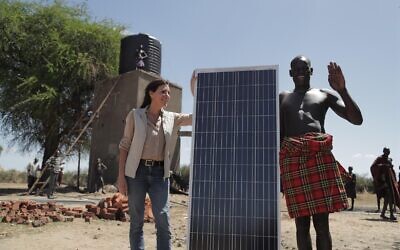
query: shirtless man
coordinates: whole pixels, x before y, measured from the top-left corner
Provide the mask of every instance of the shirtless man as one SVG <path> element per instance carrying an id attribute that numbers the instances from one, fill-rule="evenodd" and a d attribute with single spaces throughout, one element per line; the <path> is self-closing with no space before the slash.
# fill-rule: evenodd
<path id="1" fill-rule="evenodd" d="M 310 233 L 310 219 L 312 215 L 317 237 L 316 244 L 318 249 L 332 249 L 332 242 L 329 230 L 329 213 L 342 210 L 347 208 L 347 199 L 343 183 L 341 179 L 341 170 L 345 171 L 336 161 L 331 153 L 332 145 L 332 136 L 325 133 L 324 123 L 326 114 L 329 108 L 341 117 L 356 125 L 361 125 L 363 121 L 362 115 L 357 105 L 352 99 L 346 88 L 345 80 L 340 66 L 333 62 L 328 65 L 328 81 L 333 90 L 310 88 L 310 79 L 313 72 L 310 60 L 304 56 L 297 56 L 291 62 L 290 74 L 296 87 L 292 92 L 287 91 L 280 93 L 280 117 L 281 139 L 280 164 L 282 184 L 290 217 L 295 218 L 298 249 L 312 249 Z"/>

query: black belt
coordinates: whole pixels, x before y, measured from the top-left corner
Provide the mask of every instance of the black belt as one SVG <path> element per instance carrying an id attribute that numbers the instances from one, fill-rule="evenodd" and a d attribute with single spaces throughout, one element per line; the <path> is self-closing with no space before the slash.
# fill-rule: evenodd
<path id="1" fill-rule="evenodd" d="M 147 160 L 146 160 L 142 159 L 140 160 L 140 164 L 141 164 L 148 167 L 159 166 L 164 166 L 164 161 Z"/>

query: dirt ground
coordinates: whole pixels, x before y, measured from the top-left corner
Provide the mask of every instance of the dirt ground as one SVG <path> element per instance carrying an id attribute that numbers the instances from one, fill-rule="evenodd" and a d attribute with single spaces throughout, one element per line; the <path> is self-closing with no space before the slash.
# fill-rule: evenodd
<path id="1" fill-rule="evenodd" d="M 36 228 L 26 225 L 19 225 L 0 223 L 0 249 L 28 249 L 32 250 L 41 249 L 105 250 L 114 249 L 129 249 L 128 233 L 129 229 L 129 222 L 109 221 L 97 219 L 87 223 L 82 219 L 76 219 L 72 222 L 65 222 L 49 223 L 44 226 Z M 378 250 L 400 249 L 400 222 L 392 222 L 381 220 L 378 213 L 374 212 L 376 205 L 375 195 L 370 194 L 360 194 L 356 199 L 354 211 L 346 211 L 330 215 L 330 225 L 334 249 L 343 250 L 367 249 Z M 188 216 L 188 196 L 171 194 L 171 216 L 173 244 L 173 249 L 186 249 L 186 228 Z M 283 198 L 281 204 L 281 249 L 296 249 L 296 241 L 294 220 L 289 218 Z M 96 203 L 103 197 L 113 196 L 111 192 L 105 195 L 97 194 L 85 194 L 74 192 L 57 193 L 56 201 L 62 202 L 66 206 L 83 206 L 87 203 Z M 23 185 L 0 183 L 0 200 L 30 199 L 44 202 L 45 197 L 37 196 L 22 196 L 24 189 Z M 145 223 L 144 229 L 146 249 L 155 249 L 155 229 L 153 223 Z M 311 236 L 315 245 L 315 231 L 311 228 Z M 396 215 L 400 218 L 400 213 Z"/>

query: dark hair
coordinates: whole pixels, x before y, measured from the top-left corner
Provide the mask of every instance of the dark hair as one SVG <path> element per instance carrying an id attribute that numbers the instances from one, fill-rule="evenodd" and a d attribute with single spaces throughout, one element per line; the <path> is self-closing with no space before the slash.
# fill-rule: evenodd
<path id="1" fill-rule="evenodd" d="M 150 91 L 155 92 L 158 88 L 159 86 L 164 85 L 169 85 L 169 82 L 165 80 L 159 79 L 153 81 L 148 84 L 145 90 L 145 94 L 143 102 L 140 108 L 144 108 L 151 104 L 151 98 L 149 93 Z"/>

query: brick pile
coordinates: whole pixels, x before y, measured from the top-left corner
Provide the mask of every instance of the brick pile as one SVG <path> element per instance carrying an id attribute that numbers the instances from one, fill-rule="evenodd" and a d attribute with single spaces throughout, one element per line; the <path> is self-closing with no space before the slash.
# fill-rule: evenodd
<path id="1" fill-rule="evenodd" d="M 30 224 L 35 227 L 44 225 L 50 222 L 71 222 L 75 218 L 90 217 L 91 215 L 86 212 L 83 212 L 83 209 L 79 207 L 75 208 L 68 208 L 55 203 L 57 202 L 37 203 L 35 201 L 27 200 L 23 200 L 21 201 L 4 201 L 0 202 L 0 221 L 7 223 L 26 224 Z"/>
<path id="2" fill-rule="evenodd" d="M 119 193 L 115 193 L 112 197 L 103 198 L 97 205 L 86 205 L 86 209 L 82 207 L 65 207 L 53 201 L 45 203 L 39 203 L 30 200 L 16 201 L 0 201 L 0 222 L 22 224 L 30 224 L 35 227 L 42 226 L 50 222 L 72 222 L 76 218 L 84 218 L 86 222 L 90 222 L 94 218 L 100 218 L 110 220 L 119 220 L 124 222 L 129 221 L 129 217 L 128 198 Z M 154 218 L 151 207 L 151 203 L 148 197 L 145 201 L 145 213 L 144 218 L 145 222 L 154 222 Z"/>
<path id="3" fill-rule="evenodd" d="M 112 220 L 129 221 L 129 217 L 128 212 L 129 212 L 128 203 L 128 198 L 119 193 L 115 193 L 112 197 L 102 198 L 97 205 L 86 205 L 87 211 L 93 213 L 98 217 L 103 219 Z"/>
<path id="4" fill-rule="evenodd" d="M 103 199 L 97 205 L 86 205 L 87 211 L 94 213 L 98 217 L 103 219 L 112 220 L 129 221 L 129 214 L 128 201 L 127 197 L 119 193 L 115 193 L 112 197 L 108 197 Z M 150 199 L 146 197 L 145 203 L 145 207 L 144 222 L 154 222 L 154 217 L 152 212 Z"/>

